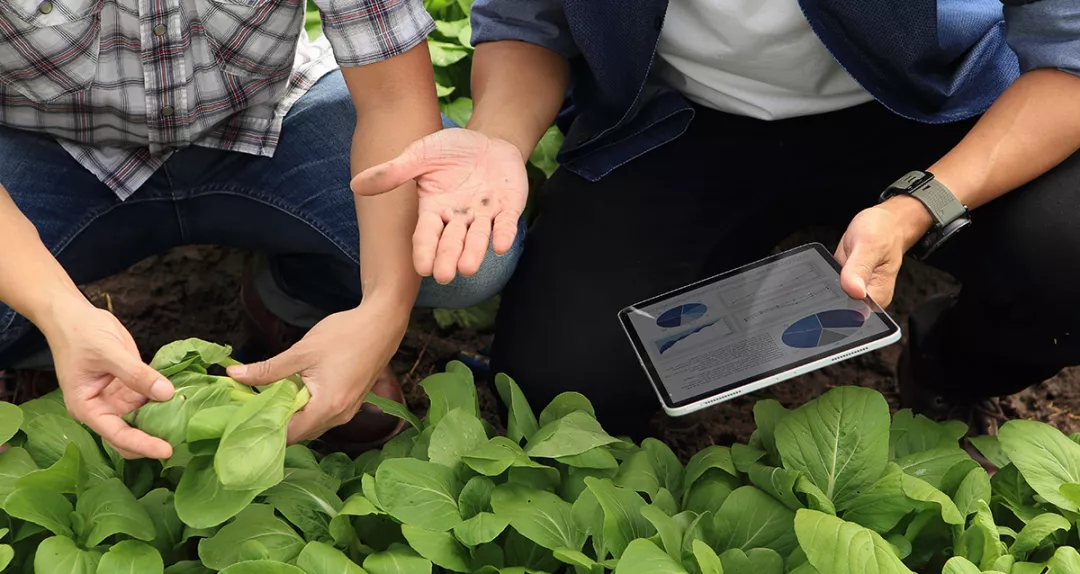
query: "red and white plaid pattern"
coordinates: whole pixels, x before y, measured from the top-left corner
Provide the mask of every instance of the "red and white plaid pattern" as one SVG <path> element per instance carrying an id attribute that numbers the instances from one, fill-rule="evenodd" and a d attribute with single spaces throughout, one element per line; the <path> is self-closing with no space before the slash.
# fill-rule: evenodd
<path id="1" fill-rule="evenodd" d="M 322 14 L 325 36 L 311 43 L 303 32 L 305 0 L 0 0 L 0 125 L 54 135 L 73 156 L 124 199 L 134 193 L 176 149 L 195 145 L 267 156 L 274 153 L 284 116 L 293 103 L 323 75 L 341 66 L 357 66 L 388 59 L 421 43 L 435 26 L 420 0 L 315 0 Z"/>

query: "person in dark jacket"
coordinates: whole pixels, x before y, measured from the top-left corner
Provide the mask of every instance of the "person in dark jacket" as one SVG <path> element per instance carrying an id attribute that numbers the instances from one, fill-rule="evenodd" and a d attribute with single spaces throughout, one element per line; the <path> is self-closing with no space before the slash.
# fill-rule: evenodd
<path id="1" fill-rule="evenodd" d="M 659 405 L 615 317 L 627 305 L 762 257 L 796 229 L 811 224 L 847 225 L 836 251 L 847 295 L 889 304 L 906 252 L 954 274 L 964 285 L 959 297 L 932 297 L 913 313 L 900 382 L 908 405 L 937 416 L 984 405 L 985 399 L 1013 393 L 1080 362 L 1080 308 L 1070 303 L 1079 281 L 1080 178 L 1080 5 L 1072 0 L 988 0 L 895 3 L 885 0 L 480 0 L 474 5 L 473 115 L 466 128 L 432 134 L 394 160 L 360 175 L 357 191 L 373 195 L 415 178 L 424 193 L 446 198 L 440 208 L 422 213 L 414 247 L 418 268 L 444 282 L 476 271 L 492 233 L 496 252 L 507 247 L 527 196 L 523 163 L 555 117 L 566 134 L 558 171 L 547 183 L 517 271 L 504 295 L 494 351 L 495 367 L 514 376 L 536 405 L 567 389 L 582 392 L 595 402 L 599 418 L 615 432 L 635 432 Z M 882 202 L 881 193 L 895 183 L 905 190 Z"/>

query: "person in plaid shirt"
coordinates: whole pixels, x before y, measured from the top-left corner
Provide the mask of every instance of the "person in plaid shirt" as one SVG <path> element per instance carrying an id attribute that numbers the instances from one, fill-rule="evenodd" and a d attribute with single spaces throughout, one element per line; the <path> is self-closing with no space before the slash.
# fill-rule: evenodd
<path id="1" fill-rule="evenodd" d="M 252 274 L 245 302 L 306 335 L 266 362 L 230 368 L 229 375 L 248 384 L 266 384 L 299 372 L 312 392 L 311 402 L 290 424 L 289 441 L 310 439 L 353 419 L 369 389 L 400 400 L 400 389 L 385 368 L 403 338 L 412 306 L 464 307 L 482 301 L 500 290 L 516 260 L 517 244 L 506 245 L 468 276 L 443 284 L 419 276 L 412 258 L 419 199 L 413 182 L 379 198 L 353 197 L 348 181 L 361 170 L 393 158 L 414 141 L 442 128 L 425 36 L 435 27 L 420 0 L 317 0 L 326 34 L 313 42 L 303 32 L 305 2 L 295 0 L 0 0 L 0 246 L 0 355 L 0 368 L 10 367 L 48 344 L 69 411 L 126 456 L 169 457 L 170 445 L 128 426 L 121 417 L 147 400 L 169 400 L 175 388 L 141 360 L 133 339 L 112 315 L 89 304 L 75 285 L 113 274 L 143 258 L 181 244 L 228 244 L 268 254 Z M 378 439 L 390 430 L 375 424 L 355 439 Z M 271 322 L 271 335 L 286 332 Z"/>

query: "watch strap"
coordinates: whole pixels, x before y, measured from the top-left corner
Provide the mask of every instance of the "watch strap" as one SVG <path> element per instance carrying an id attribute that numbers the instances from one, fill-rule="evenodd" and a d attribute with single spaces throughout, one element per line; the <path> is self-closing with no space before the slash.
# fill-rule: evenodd
<path id="1" fill-rule="evenodd" d="M 959 202 L 949 189 L 936 180 L 928 180 L 910 194 L 923 203 L 934 219 L 937 227 L 944 227 L 967 214 L 967 208 Z"/>

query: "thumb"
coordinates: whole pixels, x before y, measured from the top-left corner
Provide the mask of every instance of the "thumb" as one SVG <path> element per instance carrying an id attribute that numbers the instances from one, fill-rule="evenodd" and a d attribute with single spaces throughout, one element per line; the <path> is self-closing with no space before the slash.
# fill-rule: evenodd
<path id="1" fill-rule="evenodd" d="M 227 375 L 237 381 L 247 385 L 256 386 L 269 385 L 294 375 L 303 369 L 297 365 L 297 356 L 291 349 L 281 354 L 264 361 L 245 365 L 233 365 L 226 369 Z"/>
<path id="2" fill-rule="evenodd" d="M 843 289 L 852 299 L 863 300 L 868 296 L 868 288 L 874 271 L 880 263 L 882 258 L 878 250 L 858 242 L 851 250 L 841 271 L 840 282 Z"/>
<path id="3" fill-rule="evenodd" d="M 351 188 L 354 194 L 362 196 L 374 196 L 389 192 L 422 175 L 425 170 L 425 159 L 422 150 L 422 140 L 409 145 L 397 158 L 369 168 L 363 171 L 354 178 L 351 183 Z"/>
<path id="4" fill-rule="evenodd" d="M 136 356 L 124 353 L 113 359 L 113 374 L 130 389 L 150 399 L 157 401 L 166 401 L 172 398 L 175 390 L 171 382 L 157 371 L 145 364 Z"/>

